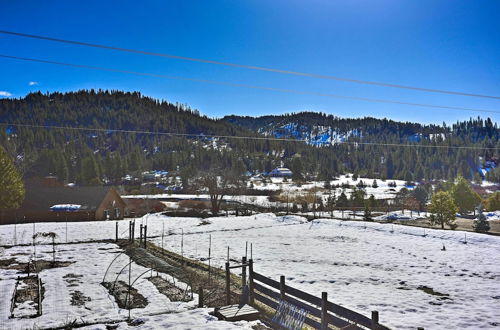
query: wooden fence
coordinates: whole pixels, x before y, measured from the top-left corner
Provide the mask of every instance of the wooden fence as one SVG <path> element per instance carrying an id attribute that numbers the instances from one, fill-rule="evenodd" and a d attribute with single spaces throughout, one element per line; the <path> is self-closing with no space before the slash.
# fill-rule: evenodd
<path id="1" fill-rule="evenodd" d="M 248 263 L 249 273 L 249 277 L 250 305 L 256 306 L 256 302 L 263 304 L 274 310 L 278 309 L 279 301 L 285 301 L 304 310 L 308 313 L 304 321 L 304 323 L 317 329 L 328 329 L 330 324 L 336 328 L 361 329 L 371 329 L 384 330 L 389 328 L 379 324 L 379 317 L 377 311 L 372 311 L 371 318 L 336 304 L 328 300 L 327 293 L 323 292 L 321 298 L 302 291 L 287 285 L 285 282 L 285 277 L 281 276 L 279 282 L 256 272 L 253 269 L 253 261 L 251 258 Z M 245 264 L 242 264 L 244 270 L 246 268 Z"/>

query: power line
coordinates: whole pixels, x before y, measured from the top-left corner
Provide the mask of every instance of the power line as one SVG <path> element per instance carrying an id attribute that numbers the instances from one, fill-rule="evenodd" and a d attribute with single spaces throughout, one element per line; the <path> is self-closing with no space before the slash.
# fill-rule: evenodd
<path id="1" fill-rule="evenodd" d="M 262 90 L 303 95 L 311 95 L 325 97 L 345 99 L 369 102 L 382 103 L 413 106 L 418 107 L 432 108 L 454 110 L 479 112 L 494 113 L 500 113 L 500 111 L 496 110 L 482 109 L 462 107 L 438 105 L 397 101 L 398 100 L 379 99 L 341 95 L 329 93 L 324 93 L 318 92 L 279 88 L 245 84 L 193 78 L 141 72 L 103 67 L 78 64 L 31 58 L 30 58 L 0 54 L 0 58 L 5 58 L 26 61 L 72 67 L 96 70 L 152 77 L 166 79 L 172 79 L 227 86 Z"/>
<path id="2" fill-rule="evenodd" d="M 12 123 L 0 123 L 0 126 L 13 126 L 29 128 L 34 128 L 55 129 L 96 132 L 115 133 L 123 133 L 144 134 L 165 136 L 180 137 L 214 138 L 219 138 L 245 140 L 263 140 L 300 143 L 307 143 L 306 140 L 283 138 L 245 136 L 223 135 L 197 134 L 166 132 L 159 132 L 144 130 L 129 130 L 119 129 L 97 128 L 76 127 L 64 126 L 43 125 Z M 346 141 L 335 141 L 336 144 L 360 145 L 371 146 L 396 147 L 431 148 L 446 149 L 486 150 L 500 150 L 500 148 L 494 147 L 453 146 L 439 145 L 425 145 L 409 144 L 387 143 L 366 142 Z"/>
<path id="3" fill-rule="evenodd" d="M 493 99 L 500 100 L 500 96 L 495 96 L 446 90 L 426 88 L 420 87 L 396 84 L 374 81 L 363 80 L 334 76 L 294 71 L 265 67 L 217 61 L 205 59 L 188 57 L 162 53 L 125 48 L 111 46 L 84 42 L 50 37 L 16 32 L 12 31 L 0 30 L 0 33 L 15 36 L 44 40 L 75 45 L 112 50 L 166 58 L 219 65 L 255 70 L 291 75 L 301 76 L 313 78 L 332 80 L 384 87 L 413 90 L 423 92 L 440 93 L 445 94 Z"/>

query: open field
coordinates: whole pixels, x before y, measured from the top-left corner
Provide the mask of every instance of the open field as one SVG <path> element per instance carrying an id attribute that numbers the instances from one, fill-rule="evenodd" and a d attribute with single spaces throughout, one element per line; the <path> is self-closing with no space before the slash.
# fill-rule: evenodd
<path id="1" fill-rule="evenodd" d="M 276 279 L 284 274 L 289 285 L 316 295 L 326 290 L 332 301 L 367 315 L 372 310 L 379 310 L 381 323 L 397 329 L 408 329 L 422 326 L 429 329 L 462 328 L 466 329 L 495 328 L 500 324 L 500 312 L 497 306 L 500 299 L 500 258 L 499 251 L 500 237 L 467 233 L 467 244 L 464 244 L 464 232 L 425 229 L 412 227 L 399 225 L 331 220 L 316 220 L 311 223 L 300 217 L 277 217 L 271 214 L 262 214 L 249 217 L 209 218 L 204 220 L 195 218 L 171 218 L 160 215 L 152 215 L 142 218 L 143 223 L 148 225 L 148 236 L 155 236 L 149 240 L 161 247 L 163 226 L 165 228 L 163 242 L 164 248 L 207 263 L 209 234 L 212 238 L 212 265 L 222 266 L 227 257 L 227 246 L 230 246 L 230 257 L 237 260 L 245 254 L 245 241 L 253 243 L 253 255 L 256 271 Z M 115 222 L 71 223 L 68 232 L 68 241 L 86 241 L 96 239 L 113 239 L 115 235 Z M 59 232 L 59 241 L 65 241 L 65 223 L 36 224 L 40 230 Z M 32 225 L 18 225 L 17 230 L 17 243 L 31 243 Z M 1 227 L 0 244 L 13 243 L 14 225 Z M 127 233 L 128 221 L 120 221 L 120 232 L 124 238 Z M 184 243 L 181 251 L 181 239 Z"/>

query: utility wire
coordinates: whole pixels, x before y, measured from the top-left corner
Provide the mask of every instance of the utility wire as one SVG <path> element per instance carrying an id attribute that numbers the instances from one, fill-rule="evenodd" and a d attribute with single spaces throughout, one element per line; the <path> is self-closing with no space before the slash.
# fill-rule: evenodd
<path id="1" fill-rule="evenodd" d="M 169 58 L 187 61 L 205 63 L 226 66 L 277 73 L 291 75 L 301 76 L 313 78 L 332 80 L 384 87 L 413 90 L 423 92 L 440 93 L 445 94 L 494 99 L 500 100 L 500 96 L 496 96 L 445 90 L 419 87 L 404 85 L 373 81 L 362 80 L 335 76 L 302 72 L 294 71 L 265 67 L 217 61 L 205 59 L 188 57 L 162 53 L 117 47 L 105 45 L 70 40 L 30 34 L 21 33 L 12 31 L 0 30 L 0 33 L 8 35 L 30 38 L 82 46 L 112 50 L 139 54 L 160 57 Z"/>
<path id="2" fill-rule="evenodd" d="M 495 110 L 449 106 L 407 102 L 393 100 L 368 98 L 342 95 L 327 93 L 270 87 L 237 83 L 219 81 L 193 78 L 141 72 L 103 67 L 78 64 L 31 58 L 30 58 L 0 54 L 0 58 L 3 58 L 42 63 L 49 64 L 72 67 L 96 70 L 152 77 L 166 79 L 172 79 L 227 86 L 262 90 L 285 93 L 320 96 L 325 97 L 345 99 L 379 103 L 383 103 L 414 106 L 419 107 L 454 110 L 493 113 L 500 113 L 500 111 Z"/>
<path id="3" fill-rule="evenodd" d="M 87 131 L 95 132 L 144 134 L 165 136 L 180 137 L 214 138 L 220 138 L 244 140 L 262 140 L 288 142 L 301 143 L 307 143 L 307 140 L 283 138 L 245 136 L 223 135 L 209 135 L 201 133 L 197 134 L 166 132 L 159 132 L 144 130 L 130 130 L 118 129 L 96 128 L 61 126 L 45 125 L 10 123 L 5 122 L 0 124 L 0 126 L 13 126 L 29 128 L 59 129 L 64 130 Z M 453 146 L 439 145 L 425 145 L 409 144 L 387 143 L 366 142 L 346 141 L 336 141 L 335 144 L 363 145 L 370 146 L 401 147 L 426 148 L 453 149 L 480 150 L 500 150 L 500 148 L 494 147 Z"/>

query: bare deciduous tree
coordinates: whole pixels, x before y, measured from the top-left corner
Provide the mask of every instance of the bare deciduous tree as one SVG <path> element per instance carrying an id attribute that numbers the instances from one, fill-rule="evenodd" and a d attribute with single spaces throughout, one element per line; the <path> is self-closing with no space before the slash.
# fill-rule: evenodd
<path id="1" fill-rule="evenodd" d="M 231 195 L 235 193 L 238 189 L 242 187 L 241 181 L 239 177 L 233 174 L 227 173 L 221 170 L 213 170 L 209 172 L 201 173 L 199 180 L 201 186 L 207 190 L 209 194 L 210 198 L 211 207 L 211 211 L 214 216 L 218 215 L 221 208 L 221 205 L 225 196 Z"/>

